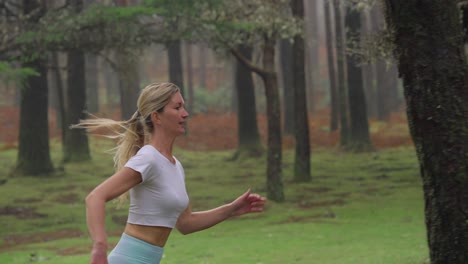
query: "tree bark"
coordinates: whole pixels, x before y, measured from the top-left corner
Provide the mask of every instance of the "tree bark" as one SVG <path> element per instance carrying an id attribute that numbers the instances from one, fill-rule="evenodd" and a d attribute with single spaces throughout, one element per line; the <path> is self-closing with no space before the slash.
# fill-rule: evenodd
<path id="1" fill-rule="evenodd" d="M 284 39 L 280 41 L 280 55 L 282 76 L 283 90 L 283 111 L 284 115 L 283 130 L 285 134 L 292 135 L 294 132 L 294 103 L 293 66 L 293 62 L 292 45 L 289 40 Z"/>
<path id="2" fill-rule="evenodd" d="M 337 85 L 339 106 L 340 128 L 340 146 L 344 147 L 348 144 L 349 136 L 349 123 L 348 100 L 348 95 L 346 89 L 345 62 L 345 51 L 343 29 L 342 15 L 341 8 L 341 0 L 333 0 L 334 5 L 335 21 L 335 37 L 336 44 L 337 78 Z"/>
<path id="3" fill-rule="evenodd" d="M 86 119 L 86 101 L 85 76 L 85 70 L 84 53 L 80 50 L 73 50 L 68 52 L 67 83 L 67 128 L 71 125 L 79 123 L 79 119 Z M 89 149 L 88 136 L 85 129 L 70 129 L 65 133 L 64 156 L 64 162 L 85 161 L 91 158 Z"/>
<path id="4" fill-rule="evenodd" d="M 19 142 L 17 161 L 15 172 L 21 175 L 25 175 L 46 176 L 54 171 L 50 155 L 48 120 L 48 96 L 47 73 L 44 60 L 37 60 L 22 65 L 34 69 L 41 75 L 28 77 L 23 88 L 21 89 L 19 133 L 18 144 Z"/>
<path id="5" fill-rule="evenodd" d="M 58 59 L 58 55 L 56 52 L 52 52 L 51 57 L 51 61 L 53 68 L 53 73 L 52 75 L 54 80 L 52 81 L 55 83 L 54 87 L 56 90 L 55 95 L 56 93 L 57 109 L 56 107 L 57 119 L 57 123 L 60 124 L 62 144 L 63 145 L 65 140 L 68 129 L 67 124 L 66 111 L 64 95 L 64 87 L 60 68 L 60 64 Z"/>
<path id="6" fill-rule="evenodd" d="M 468 103 L 468 77 L 463 42 L 463 32 L 456 0 L 433 0 L 429 1 L 411 0 L 385 0 L 386 24 L 395 31 L 393 37 L 399 72 L 403 80 L 409 127 L 416 148 L 424 190 L 426 227 L 431 264 L 457 264 L 468 263 Z"/>
<path id="7" fill-rule="evenodd" d="M 79 123 L 79 119 L 86 119 L 86 101 L 85 74 L 85 62 L 84 51 L 77 49 L 67 51 L 67 115 L 67 128 L 71 125 Z M 64 152 L 64 162 L 82 161 L 91 160 L 88 141 L 88 135 L 84 129 L 72 129 L 74 130 L 69 130 L 65 133 Z M 82 12 L 83 4 L 82 0 L 71 2 L 72 7 L 76 13 Z"/>
<path id="8" fill-rule="evenodd" d="M 349 99 L 350 127 L 349 141 L 345 145 L 347 149 L 354 151 L 367 151 L 372 149 L 372 145 L 370 140 L 369 125 L 367 114 L 367 110 L 363 84 L 363 77 L 362 70 L 358 56 L 347 51 L 346 55 L 347 67 L 347 82 Z M 347 28 L 346 39 L 355 41 L 357 46 L 359 45 L 360 39 L 360 25 L 361 23 L 360 12 L 350 4 L 347 8 L 345 23 Z"/>
<path id="9" fill-rule="evenodd" d="M 304 17 L 305 27 L 304 26 L 305 35 L 305 41 L 307 48 L 305 51 L 305 66 L 307 74 L 306 75 L 306 84 L 307 96 L 306 100 L 308 109 L 313 112 L 315 108 L 314 101 L 314 94 L 319 92 L 320 86 L 318 85 L 320 77 L 319 76 L 320 69 L 319 50 L 320 37 L 319 34 L 319 21 L 318 16 L 319 4 L 319 0 L 309 1 L 311 0 L 303 0 L 303 12 L 308 15 Z"/>
<path id="10" fill-rule="evenodd" d="M 99 111 L 99 92 L 98 75 L 99 69 L 98 71 L 97 56 L 94 54 L 85 54 L 85 72 L 87 99 L 87 107 L 88 111 L 94 113 Z"/>
<path id="11" fill-rule="evenodd" d="M 181 89 L 181 93 L 185 96 L 184 85 L 183 70 L 181 50 L 181 40 L 175 40 L 167 43 L 166 45 L 168 53 L 169 76 L 169 81 L 175 84 Z"/>
<path id="12" fill-rule="evenodd" d="M 252 72 L 243 64 L 236 60 L 235 81 L 235 85 L 237 92 L 238 127 L 238 136 L 239 142 L 238 149 L 235 156 L 237 158 L 246 154 L 247 156 L 258 155 L 262 153 L 262 149 L 260 139 L 256 116 L 257 118 L 256 108 L 255 91 L 252 76 Z M 252 48 L 244 46 L 239 46 L 238 48 L 240 53 L 250 61 L 252 58 Z"/>
<path id="13" fill-rule="evenodd" d="M 206 75 L 207 77 L 207 61 L 208 63 L 207 56 L 207 47 L 202 43 L 200 44 L 199 45 L 199 55 L 198 66 L 199 72 L 198 70 L 199 76 L 199 86 L 203 89 L 207 89 L 208 87 L 207 80 Z"/>
<path id="14" fill-rule="evenodd" d="M 265 70 L 269 73 L 261 75 L 265 85 L 265 91 L 267 102 L 267 106 L 268 136 L 267 140 L 268 144 L 267 157 L 267 197 L 274 201 L 283 202 L 285 198 L 284 196 L 282 178 L 282 146 L 281 123 L 281 117 L 277 76 L 274 70 L 275 44 L 275 41 L 270 39 L 266 39 L 263 49 L 263 63 Z"/>
<path id="15" fill-rule="evenodd" d="M 187 81 L 187 87 L 188 95 L 187 99 L 188 103 L 187 109 L 189 113 L 192 113 L 193 108 L 195 103 L 194 98 L 193 76 L 193 72 L 192 51 L 192 44 L 188 42 L 184 44 L 185 48 L 186 65 Z"/>
<path id="16" fill-rule="evenodd" d="M 330 5 L 333 4 L 329 1 L 325 1 L 324 5 L 325 21 L 325 26 L 327 53 L 328 74 L 329 78 L 330 88 L 330 107 L 331 111 L 330 116 L 330 131 L 335 131 L 338 129 L 339 121 L 339 107 L 337 86 L 335 60 L 333 42 L 333 27 L 332 29 L 333 22 L 331 18 L 331 12 Z"/>
<path id="17" fill-rule="evenodd" d="M 375 83 L 376 75 L 375 63 L 371 62 L 367 62 L 362 65 L 364 90 L 366 95 L 367 113 L 369 117 L 373 118 L 377 116 L 376 91 L 376 87 Z M 366 10 L 362 11 L 361 20 L 361 36 L 367 38 L 371 36 L 376 28 L 375 24 L 372 20 L 372 14 L 377 12 L 375 10 L 379 9 L 377 4 L 375 4 L 370 10 Z"/>
<path id="18" fill-rule="evenodd" d="M 294 115 L 295 119 L 294 124 L 295 140 L 296 138 L 295 147 L 294 176 L 295 182 L 307 182 L 311 180 L 310 167 L 310 143 L 308 117 L 306 89 L 305 64 L 305 43 L 302 36 L 294 36 L 293 53 L 293 70 L 294 76 L 293 80 L 294 98 Z M 294 0 L 291 2 L 292 12 L 295 17 L 302 19 L 304 18 L 304 5 L 303 0 Z"/>
<path id="19" fill-rule="evenodd" d="M 124 50 L 120 50 L 116 55 L 118 71 L 118 77 L 120 96 L 121 115 L 123 120 L 127 120 L 130 119 L 137 109 L 136 103 L 138 99 L 140 88 L 139 63 L 138 65 L 137 59 L 134 54 L 130 54 L 130 52 Z"/>

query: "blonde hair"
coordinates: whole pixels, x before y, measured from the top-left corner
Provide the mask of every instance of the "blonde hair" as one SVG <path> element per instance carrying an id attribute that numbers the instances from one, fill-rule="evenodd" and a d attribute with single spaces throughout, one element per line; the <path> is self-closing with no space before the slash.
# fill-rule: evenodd
<path id="1" fill-rule="evenodd" d="M 111 132 L 105 136 L 117 140 L 117 146 L 112 149 L 114 153 L 114 165 L 117 170 L 121 170 L 128 160 L 138 152 L 138 150 L 146 144 L 154 130 L 153 124 L 151 120 L 151 113 L 156 112 L 162 112 L 164 107 L 166 106 L 173 95 L 181 90 L 175 84 L 169 83 L 152 83 L 141 90 L 137 103 L 137 110 L 129 120 L 124 121 L 120 121 L 104 118 L 94 118 L 81 120 L 78 124 L 72 125 L 71 128 L 83 128 L 91 132 L 100 129 L 106 129 Z"/>

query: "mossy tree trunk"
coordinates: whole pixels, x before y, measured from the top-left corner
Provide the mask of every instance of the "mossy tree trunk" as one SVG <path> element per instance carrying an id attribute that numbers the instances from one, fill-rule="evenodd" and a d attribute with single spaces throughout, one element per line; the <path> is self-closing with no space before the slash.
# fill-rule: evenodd
<path id="1" fill-rule="evenodd" d="M 268 134 L 267 143 L 268 147 L 267 154 L 267 197 L 274 201 L 281 202 L 285 199 L 283 190 L 282 175 L 282 143 L 281 122 L 281 118 L 278 83 L 277 76 L 274 68 L 275 48 L 275 41 L 270 39 L 266 39 L 263 49 L 263 64 L 267 73 L 261 75 L 265 85 L 265 92 L 267 104 L 267 120 Z"/>
<path id="2" fill-rule="evenodd" d="M 67 119 L 67 126 L 79 123 L 79 119 L 86 119 L 86 93 L 85 70 L 85 58 L 83 50 L 79 49 L 68 50 L 67 57 L 67 109 L 66 117 Z M 66 131 L 65 135 L 64 148 L 64 162 L 83 161 L 89 160 L 91 159 L 89 147 L 88 136 L 84 129 L 74 129 Z M 82 0 L 78 0 L 71 3 L 73 10 L 78 13 L 82 11 L 83 5 Z"/>
<path id="3" fill-rule="evenodd" d="M 35 175 L 44 176 L 54 171 L 50 155 L 48 120 L 48 96 L 47 73 L 44 60 L 36 60 L 22 65 L 34 69 L 41 75 L 28 77 L 24 85 L 21 89 L 19 134 L 18 143 L 18 154 L 15 172 L 21 175 Z"/>
<path id="4" fill-rule="evenodd" d="M 333 4 L 329 1 L 325 1 L 324 6 L 325 31 L 326 35 L 327 59 L 328 72 L 330 87 L 330 106 L 331 110 L 330 119 L 330 131 L 335 131 L 338 129 L 339 119 L 339 111 L 338 94 L 337 87 L 335 59 L 333 45 L 333 32 L 332 25 L 331 10 L 330 5 Z"/>
<path id="5" fill-rule="evenodd" d="M 403 79 L 409 127 L 417 152 L 423 184 L 427 234 L 431 264 L 468 264 L 468 102 L 468 79 L 463 43 L 463 32 L 456 0 L 385 0 L 386 21 L 390 28 L 394 29 L 394 42 L 399 72 Z"/>
<path id="6" fill-rule="evenodd" d="M 333 0 L 334 11 L 335 17 L 335 42 L 337 70 L 337 84 L 338 98 L 339 114 L 340 142 L 340 146 L 346 146 L 348 142 L 349 138 L 349 123 L 348 100 L 348 96 L 346 88 L 345 65 L 345 48 L 344 44 L 345 42 L 343 34 L 343 26 L 341 6 L 341 0 Z"/>
<path id="7" fill-rule="evenodd" d="M 85 60 L 83 51 L 79 50 L 73 50 L 68 52 L 67 83 L 67 109 L 66 113 L 67 123 L 67 128 L 71 125 L 79 123 L 79 120 L 87 118 L 85 113 L 86 107 L 85 69 Z M 85 161 L 91 159 L 89 147 L 88 136 L 85 129 L 70 129 L 65 133 L 64 150 L 64 162 Z"/>
<path id="8" fill-rule="evenodd" d="M 265 35 L 262 51 L 262 55 L 263 68 L 258 67 L 240 53 L 238 49 L 230 49 L 231 53 L 242 63 L 252 71 L 256 73 L 262 78 L 265 88 L 267 115 L 267 126 L 268 130 L 267 143 L 267 181 L 266 185 L 267 189 L 267 197 L 272 200 L 278 202 L 283 202 L 285 199 L 283 188 L 282 175 L 282 141 L 281 118 L 278 83 L 278 79 L 275 70 L 275 40 Z"/>
<path id="9" fill-rule="evenodd" d="M 308 118 L 307 99 L 306 88 L 305 65 L 305 43 L 303 37 L 298 35 L 294 37 L 293 52 L 293 70 L 294 76 L 293 80 L 294 98 L 294 115 L 295 119 L 294 123 L 295 145 L 294 176 L 294 180 L 297 182 L 307 182 L 311 180 L 310 167 L 310 143 Z M 304 19 L 304 4 L 303 0 L 294 0 L 291 2 L 292 12 L 294 16 L 300 19 Z"/>
<path id="10" fill-rule="evenodd" d="M 370 140 L 369 125 L 367 114 L 366 98 L 365 98 L 363 78 L 362 68 L 357 55 L 348 52 L 346 53 L 347 71 L 347 84 L 349 100 L 350 128 L 349 139 L 345 145 L 346 148 L 352 151 L 367 151 L 373 148 Z M 356 46 L 359 46 L 360 39 L 361 23 L 360 11 L 350 3 L 348 3 L 345 20 L 346 28 L 346 37 L 347 41 L 352 40 Z"/>
<path id="11" fill-rule="evenodd" d="M 280 53 L 281 69 L 283 89 L 283 113 L 284 118 L 283 127 L 283 132 L 288 135 L 292 135 L 294 132 L 294 86 L 293 82 L 294 76 L 293 70 L 292 45 L 289 39 L 284 39 L 280 41 Z"/>

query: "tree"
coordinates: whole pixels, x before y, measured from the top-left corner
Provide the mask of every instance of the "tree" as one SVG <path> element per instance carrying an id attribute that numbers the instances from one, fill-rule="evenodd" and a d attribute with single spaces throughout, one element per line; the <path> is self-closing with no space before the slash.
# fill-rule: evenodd
<path id="1" fill-rule="evenodd" d="M 277 40 L 287 37 L 292 37 L 300 32 L 297 19 L 292 18 L 287 12 L 289 8 L 287 1 L 245 1 L 223 1 L 222 9 L 213 9 L 205 11 L 204 22 L 199 28 L 205 30 L 202 35 L 211 37 L 215 43 L 230 51 L 237 59 L 252 71 L 259 75 L 264 84 L 267 104 L 267 121 L 268 125 L 267 152 L 267 195 L 269 199 L 280 202 L 284 201 L 284 195 L 282 179 L 282 162 L 281 117 L 277 75 L 275 71 L 275 48 Z M 243 56 L 236 48 L 236 44 L 247 43 L 251 45 L 255 43 L 261 43 L 262 61 L 262 66 L 257 65 Z"/>
<path id="2" fill-rule="evenodd" d="M 243 64 L 236 59 L 235 70 L 235 88 L 237 92 L 238 130 L 238 136 L 239 144 L 234 158 L 241 157 L 245 155 L 248 156 L 257 155 L 261 154 L 263 150 L 261 145 L 257 122 L 257 118 L 254 83 L 253 84 L 252 72 Z M 246 59 L 251 60 L 252 58 L 252 48 L 241 44 L 237 49 Z"/>
<path id="3" fill-rule="evenodd" d="M 410 132 L 416 148 L 423 185 L 427 234 L 431 264 L 457 264 L 468 263 L 468 111 L 468 75 L 463 43 L 463 30 L 456 0 L 433 0 L 429 1 L 409 0 L 384 0 L 387 27 L 392 29 L 392 41 L 395 46 L 394 53 L 397 59 L 399 72 L 402 77 L 407 108 L 407 114 Z"/>
<path id="4" fill-rule="evenodd" d="M 283 88 L 283 113 L 284 118 L 283 127 L 283 132 L 290 135 L 294 133 L 294 102 L 293 65 L 293 57 L 292 44 L 289 39 L 284 39 L 280 41 L 280 64 Z"/>
<path id="5" fill-rule="evenodd" d="M 87 107 L 89 112 L 99 112 L 99 93 L 98 74 L 99 70 L 98 65 L 98 57 L 94 54 L 89 54 L 89 53 L 85 55 L 85 76 L 87 100 Z"/>
<path id="6" fill-rule="evenodd" d="M 338 95 L 340 124 L 340 146 L 344 147 L 348 144 L 349 138 L 349 122 L 348 101 L 348 97 L 346 89 L 345 64 L 346 57 L 345 56 L 344 38 L 343 33 L 343 28 L 341 0 L 333 0 L 335 19 L 335 42 L 337 69 L 337 85 Z"/>
<path id="7" fill-rule="evenodd" d="M 184 89 L 183 66 L 182 61 L 181 42 L 179 39 L 176 39 L 166 43 L 166 45 L 168 52 L 169 77 L 169 81 L 175 84 L 180 88 L 182 93 L 184 94 Z"/>
<path id="8" fill-rule="evenodd" d="M 347 72 L 347 82 L 349 101 L 348 99 L 348 104 L 350 116 L 350 123 L 349 137 L 345 145 L 347 149 L 355 151 L 366 151 L 372 149 L 372 145 L 370 140 L 369 125 L 367 114 L 366 101 L 364 92 L 362 68 L 360 65 L 360 61 L 357 55 L 349 51 L 346 52 Z M 359 46 L 360 40 L 360 35 L 359 37 L 361 23 L 360 12 L 355 4 L 348 3 L 346 9 L 346 14 L 345 23 L 347 28 L 346 33 L 346 41 L 353 46 Z"/>
<path id="9" fill-rule="evenodd" d="M 330 131 L 335 131 L 338 129 L 339 113 L 339 107 L 337 86 L 335 60 L 333 45 L 333 34 L 331 14 L 331 10 L 330 5 L 332 5 L 331 1 L 326 0 L 324 4 L 325 30 L 326 35 L 327 57 L 328 73 L 329 77 L 330 89 L 330 106 L 331 110 L 330 121 Z"/>
<path id="10" fill-rule="evenodd" d="M 50 173 L 54 170 L 50 156 L 50 152 L 48 128 L 48 92 L 46 63 L 44 58 L 37 57 L 32 60 L 23 63 L 23 67 L 35 70 L 37 74 L 29 74 L 21 90 L 19 136 L 18 140 L 19 144 L 15 173 L 29 175 L 46 175 Z M 25 1 L 23 3 L 24 14 L 28 16 L 35 10 L 44 11 L 40 5 L 34 1 Z M 30 16 L 33 24 L 37 22 L 37 17 Z"/>
<path id="11" fill-rule="evenodd" d="M 66 113 L 67 127 L 79 123 L 79 119 L 85 119 L 86 99 L 85 70 L 85 58 L 83 50 L 79 48 L 69 49 L 67 56 L 68 65 L 67 68 L 67 102 Z M 88 141 L 88 135 L 84 129 L 76 129 L 72 130 L 67 130 L 65 134 L 64 145 L 64 162 L 81 161 L 85 161 L 91 159 Z M 71 4 L 74 12 L 80 12 L 83 7 L 83 3 L 81 0 L 77 0 Z"/>
<path id="12" fill-rule="evenodd" d="M 293 68 L 294 76 L 293 80 L 294 98 L 294 129 L 296 142 L 295 147 L 294 176 L 294 180 L 298 182 L 306 182 L 311 180 L 310 169 L 310 142 L 307 105 L 305 68 L 305 49 L 304 38 L 299 35 L 294 36 L 293 53 Z M 293 0 L 291 3 L 292 14 L 299 19 L 304 19 L 304 4 L 303 0 Z"/>

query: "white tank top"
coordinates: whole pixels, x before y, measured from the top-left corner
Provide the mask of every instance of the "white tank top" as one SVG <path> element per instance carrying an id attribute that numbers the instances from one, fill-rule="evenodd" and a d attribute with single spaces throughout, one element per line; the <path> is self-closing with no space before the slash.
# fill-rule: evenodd
<path id="1" fill-rule="evenodd" d="M 185 186 L 185 176 L 183 168 L 179 161 L 174 158 L 177 163 L 174 164 L 161 154 L 157 149 L 150 145 L 144 145 L 124 166 L 141 173 L 142 179 L 141 183 L 133 187 L 130 191 L 130 202 L 129 213 L 127 223 L 151 226 L 161 226 L 173 228 L 175 225 L 180 214 L 185 210 L 188 205 L 189 200 Z"/>

